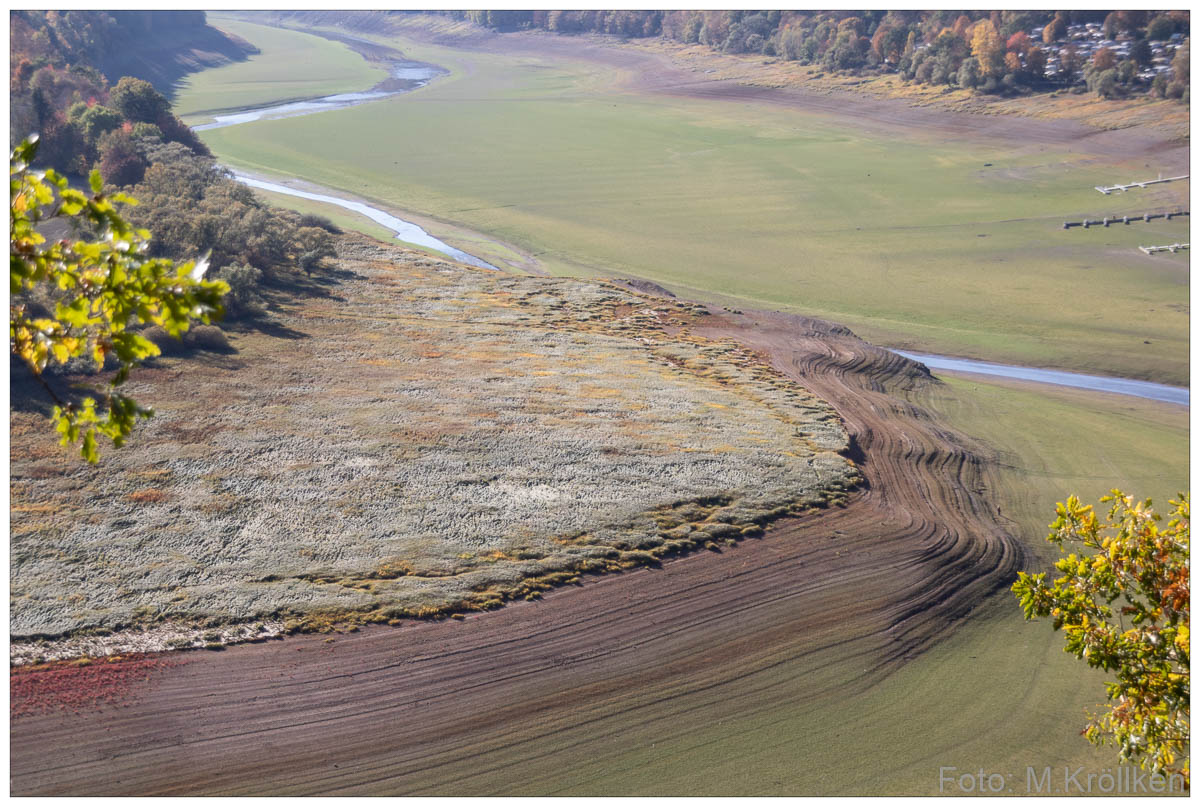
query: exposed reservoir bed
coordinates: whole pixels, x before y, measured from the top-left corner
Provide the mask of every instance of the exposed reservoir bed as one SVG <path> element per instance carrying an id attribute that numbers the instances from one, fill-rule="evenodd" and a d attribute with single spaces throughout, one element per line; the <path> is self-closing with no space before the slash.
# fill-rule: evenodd
<path id="1" fill-rule="evenodd" d="M 196 125 L 192 128 L 198 132 L 261 120 L 277 119 L 333 110 L 380 100 L 425 86 L 430 80 L 446 72 L 436 66 L 415 62 L 400 61 L 390 63 L 388 68 L 391 77 L 367 91 L 335 94 L 309 100 L 297 101 L 254 108 L 213 116 L 213 122 Z"/>
<path id="2" fill-rule="evenodd" d="M 895 350 L 897 354 L 923 363 L 931 369 L 973 373 L 1133 396 L 1186 406 L 1190 406 L 1190 389 L 1136 380 L 994 363 L 968 359 Z M 235 172 L 234 177 L 240 182 L 259 189 L 335 205 L 360 214 L 392 230 L 400 240 L 442 252 L 458 261 L 482 268 L 500 271 L 497 267 L 441 241 L 420 227 L 360 201 L 305 191 L 266 181 Z"/>
<path id="3" fill-rule="evenodd" d="M 149 635 L 132 626 L 252 626 L 280 618 L 378 621 L 498 607 L 506 599 L 534 599 L 533 579 L 630 568 L 696 548 L 715 551 L 762 532 L 762 525 L 828 503 L 841 503 L 861 474 L 846 457 L 850 439 L 832 407 L 730 341 L 694 336 L 689 329 L 714 317 L 700 304 L 647 297 L 596 281 L 525 277 L 479 270 L 349 235 L 336 242 L 342 274 L 334 292 L 279 311 L 281 337 L 253 333 L 239 336 L 236 369 L 222 361 L 194 363 L 184 384 L 167 367 L 145 368 L 137 392 L 156 402 L 157 415 L 128 450 L 105 455 L 102 478 L 78 472 L 61 475 L 61 446 L 33 425 L 38 413 L 21 412 L 13 433 L 31 440 L 12 467 L 12 635 L 34 642 L 97 629 L 113 632 L 104 653 L 163 650 L 170 634 Z M 40 646 L 15 650 L 29 658 L 73 650 Z"/>
<path id="4" fill-rule="evenodd" d="M 1190 391 L 1186 388 L 1116 377 L 1098 376 L 1016 365 L 1010 365 L 937 355 L 894 351 L 900 355 L 922 362 L 932 369 L 974 373 L 1133 396 L 1186 406 L 1190 406 Z M 272 105 L 215 116 L 214 122 L 194 127 L 197 131 L 231 126 L 256 121 L 301 116 L 360 105 L 417 89 L 447 71 L 435 65 L 405 60 L 390 60 L 387 65 L 391 77 L 365 92 L 337 94 L 311 100 Z M 359 214 L 392 230 L 398 239 L 417 246 L 435 250 L 464 263 L 482 268 L 498 270 L 495 266 L 475 256 L 447 244 L 419 226 L 356 199 L 296 189 L 234 171 L 237 180 L 252 187 L 290 196 L 334 205 Z"/>
<path id="5" fill-rule="evenodd" d="M 395 60 L 388 63 L 389 78 L 366 91 L 334 94 L 313 99 L 274 104 L 212 115 L 213 121 L 192 126 L 195 131 L 203 131 L 265 120 L 272 120 L 330 111 L 377 101 L 420 88 L 447 71 L 435 65 L 405 60 Z M 392 230 L 397 238 L 410 244 L 435 250 L 458 261 L 481 268 L 499 271 L 497 267 L 450 245 L 431 235 L 418 225 L 404 220 L 357 200 L 349 200 L 325 194 L 304 191 L 253 177 L 234 171 L 234 179 L 251 187 L 337 206 L 364 216 Z"/>

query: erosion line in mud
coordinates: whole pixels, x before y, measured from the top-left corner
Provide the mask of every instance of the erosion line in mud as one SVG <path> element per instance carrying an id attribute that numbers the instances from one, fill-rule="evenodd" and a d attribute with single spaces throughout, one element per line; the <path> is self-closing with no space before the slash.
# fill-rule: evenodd
<path id="1" fill-rule="evenodd" d="M 781 522 L 765 535 L 720 553 L 705 552 L 664 563 L 661 569 L 610 574 L 487 614 L 340 636 L 331 645 L 314 636 L 189 655 L 187 663 L 161 673 L 129 709 L 27 715 L 13 720 L 12 787 L 14 793 L 448 793 L 475 792 L 463 780 L 485 770 L 524 781 L 559 753 L 613 754 L 624 733 L 653 725 L 673 735 L 728 713 L 765 715 L 806 694 L 788 683 L 852 660 L 858 672 L 830 686 L 846 696 L 870 686 L 939 640 L 986 595 L 1007 584 L 1025 557 L 981 493 L 989 475 L 986 457 L 915 404 L 926 385 L 937 384 L 916 364 L 859 340 L 842 327 L 800 317 L 762 313 L 737 318 L 707 317 L 701 335 L 736 339 L 830 403 L 845 421 L 867 482 L 845 505 Z"/>

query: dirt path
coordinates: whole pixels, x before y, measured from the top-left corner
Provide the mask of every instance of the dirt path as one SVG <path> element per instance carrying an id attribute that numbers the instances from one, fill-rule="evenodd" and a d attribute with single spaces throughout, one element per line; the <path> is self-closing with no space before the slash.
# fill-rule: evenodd
<path id="1" fill-rule="evenodd" d="M 310 636 L 182 656 L 186 663 L 163 670 L 144 683 L 127 705 L 18 716 L 11 723 L 12 794 L 486 794 L 546 792 L 561 784 L 564 771 L 577 772 L 571 792 L 620 793 L 619 781 L 597 779 L 647 737 L 676 738 L 720 720 L 759 715 L 830 692 L 848 698 L 938 640 L 987 593 L 1006 583 L 1021 563 L 1022 550 L 996 522 L 982 494 L 987 464 L 962 441 L 888 389 L 915 395 L 932 381 L 913 363 L 865 344 L 843 328 L 799 317 L 767 314 L 706 318 L 708 335 L 738 338 L 836 406 L 856 440 L 855 454 L 869 483 L 846 507 L 782 522 L 761 538 L 720 553 L 704 552 L 646 570 L 603 576 L 489 614 L 325 638 Z M 829 669 L 854 671 L 829 681 Z"/>

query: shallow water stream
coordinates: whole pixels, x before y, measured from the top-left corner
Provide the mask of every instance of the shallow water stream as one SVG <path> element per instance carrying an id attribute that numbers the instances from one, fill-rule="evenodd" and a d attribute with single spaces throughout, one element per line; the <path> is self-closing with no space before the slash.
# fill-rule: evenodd
<path id="1" fill-rule="evenodd" d="M 236 180 L 251 187 L 286 195 L 332 204 L 360 214 L 392 230 L 397 238 L 411 244 L 439 251 L 460 262 L 486 269 L 499 271 L 498 267 L 449 245 L 430 234 L 418 225 L 406 221 L 358 200 L 350 200 L 324 194 L 304 191 L 248 176 L 235 171 L 233 175 Z"/>
<path id="2" fill-rule="evenodd" d="M 444 75 L 446 71 L 433 65 L 414 62 L 398 61 L 389 64 L 389 72 L 391 77 L 367 91 L 337 94 L 304 101 L 291 102 L 215 115 L 212 122 L 191 127 L 196 131 L 202 131 L 263 120 L 273 120 L 339 109 L 379 100 L 423 87 L 431 80 L 440 75 Z"/>
<path id="3" fill-rule="evenodd" d="M 325 112 L 377 101 L 423 87 L 435 77 L 446 74 L 445 70 L 434 65 L 408 61 L 391 61 L 388 66 L 390 77 L 367 91 L 331 95 L 309 100 L 279 104 L 215 115 L 213 122 L 194 126 L 195 132 L 266 120 L 272 120 Z M 392 230 L 397 238 L 411 244 L 438 251 L 458 261 L 482 268 L 499 271 L 497 267 L 445 243 L 419 226 L 357 200 L 297 189 L 250 176 L 234 171 L 233 176 L 239 182 L 258 189 L 334 205 L 360 214 Z"/>
<path id="4" fill-rule="evenodd" d="M 932 370 L 939 369 L 988 375 L 1134 396 L 1186 406 L 1190 406 L 1190 389 L 1136 380 L 992 363 L 959 358 L 894 350 L 898 354 L 924 364 Z"/>

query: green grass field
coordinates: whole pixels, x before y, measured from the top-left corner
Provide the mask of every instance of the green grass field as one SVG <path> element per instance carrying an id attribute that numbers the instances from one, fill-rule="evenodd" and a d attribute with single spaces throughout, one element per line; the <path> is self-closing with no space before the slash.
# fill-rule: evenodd
<path id="1" fill-rule="evenodd" d="M 1062 231 L 1063 219 L 1139 210 L 1177 201 L 1181 187 L 1166 186 L 1123 197 L 1102 197 L 1091 188 L 1135 170 L 1078 154 L 957 142 L 941 136 L 868 137 L 843 120 L 786 110 L 640 95 L 606 85 L 593 66 L 401 44 L 411 55 L 451 68 L 452 75 L 410 95 L 347 110 L 204 132 L 204 138 L 223 161 L 246 169 L 298 177 L 493 236 L 530 252 L 555 274 L 645 276 L 693 296 L 736 299 L 746 305 L 793 310 L 839 321 L 881 344 L 1002 361 L 1187 383 L 1188 255 L 1143 256 L 1137 245 L 1189 240 L 1188 220 Z"/>
<path id="2" fill-rule="evenodd" d="M 347 46 L 313 35 L 279 29 L 213 15 L 209 18 L 212 25 L 254 43 L 262 52 L 245 60 L 193 74 L 181 82 L 174 101 L 175 112 L 192 124 L 200 122 L 197 117 L 214 111 L 243 108 L 367 89 L 386 77 L 386 70 L 369 64 Z"/>
<path id="3" fill-rule="evenodd" d="M 944 392 L 932 401 L 932 409 L 961 430 L 985 441 L 1000 451 L 999 495 L 1007 504 L 1003 514 L 1022 526 L 1030 543 L 1040 547 L 1056 503 L 1072 492 L 1091 503 L 1116 486 L 1142 498 L 1151 497 L 1162 512 L 1168 508 L 1167 501 L 1189 488 L 1189 408 L 1131 397 L 1029 383 L 984 381 L 975 376 L 934 373 L 945 383 Z"/>
<path id="4" fill-rule="evenodd" d="M 1115 751 L 1092 749 L 1078 733 L 1086 721 L 1083 712 L 1100 704 L 1104 677 L 1062 651 L 1063 637 L 1045 621 L 1025 623 L 1011 594 L 1004 593 L 982 607 L 955 636 L 884 682 L 872 698 L 855 706 L 891 732 L 897 742 L 880 744 L 892 753 L 879 754 L 876 764 L 895 779 L 877 791 L 936 790 L 937 765 L 955 766 L 962 772 L 984 770 L 1018 773 L 1014 794 L 1023 793 L 1026 766 L 1054 765 L 1059 782 L 1062 764 L 1085 765 L 1091 770 L 1115 766 Z M 1056 504 L 1072 492 L 1092 503 L 1114 486 L 1142 498 L 1150 496 L 1161 513 L 1169 509 L 1168 500 L 1189 487 L 1189 412 L 1185 408 L 1114 395 L 1100 395 L 1030 384 L 981 382 L 974 377 L 939 375 L 947 384 L 922 401 L 944 422 L 984 441 L 1001 452 L 992 494 L 1021 537 L 1041 554 L 1033 568 L 1047 570 L 1057 554 L 1044 540 Z M 905 715 L 919 718 L 915 736 L 912 725 L 905 726 Z"/>
<path id="5" fill-rule="evenodd" d="M 1115 765 L 1115 751 L 1091 748 L 1078 733 L 1086 721 L 1085 712 L 1100 703 L 1104 677 L 1062 651 L 1063 639 L 1045 621 L 1025 623 L 1011 594 L 1003 593 L 980 605 L 978 611 L 948 640 L 855 698 L 832 695 L 767 711 L 730 724 L 694 727 L 676 748 L 655 748 L 663 763 L 636 765 L 624 778 L 626 792 L 666 793 L 781 792 L 769 782 L 782 782 L 804 793 L 939 793 L 939 767 L 1013 774 L 1013 794 L 1024 794 L 1027 767 L 1053 766 L 1056 785 L 1061 783 L 1064 764 L 1097 771 Z M 944 422 L 1000 448 L 1002 465 L 995 479 L 995 497 L 1026 542 L 1042 551 L 1042 564 L 1050 565 L 1054 549 L 1043 541 L 1056 502 L 1072 491 L 1092 502 L 1114 485 L 1155 499 L 1165 510 L 1168 497 L 1187 487 L 1189 429 L 1186 409 L 1116 396 L 1097 396 L 1016 384 L 1001 385 L 945 376 L 946 386 L 917 403 L 929 406 Z M 853 674 L 852 664 L 829 670 L 829 682 Z M 805 679 L 805 685 L 819 692 L 820 680 Z"/>

